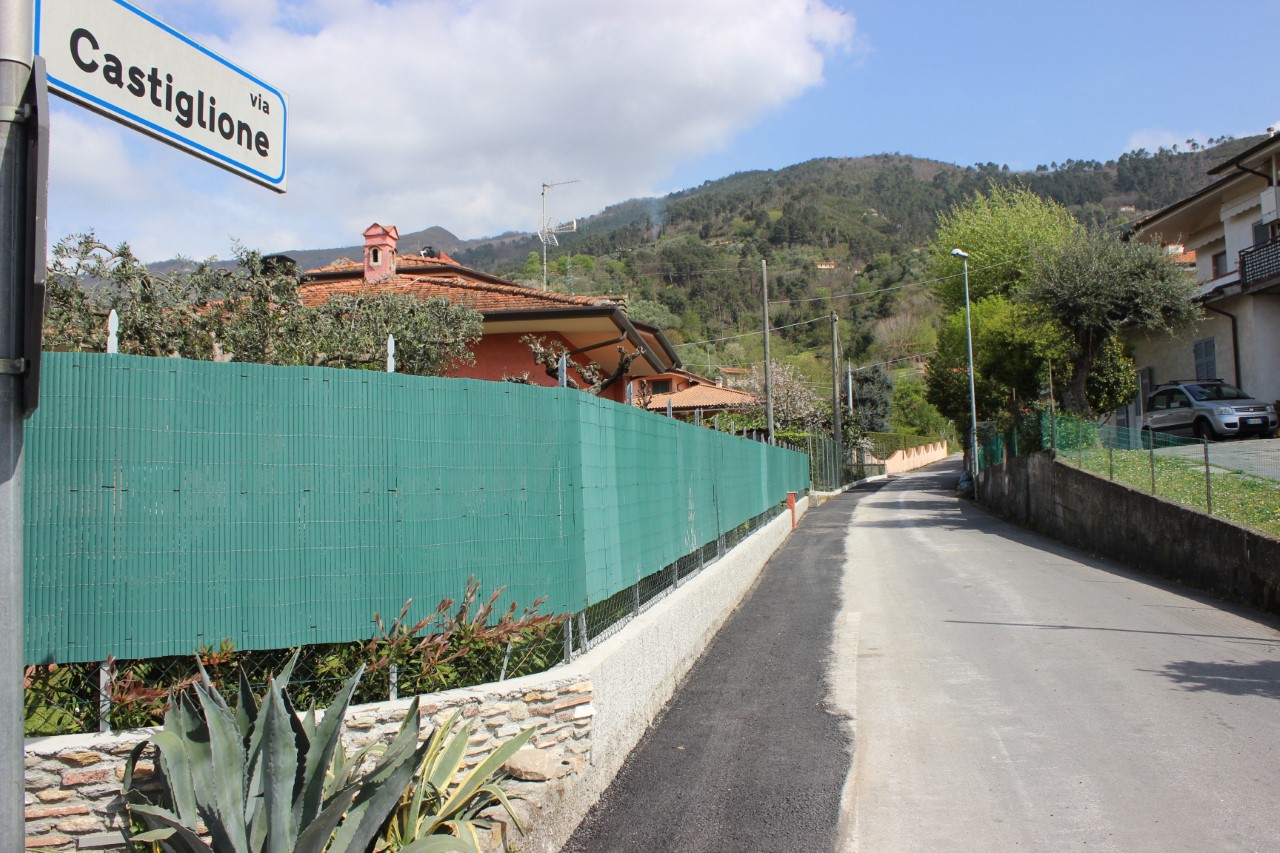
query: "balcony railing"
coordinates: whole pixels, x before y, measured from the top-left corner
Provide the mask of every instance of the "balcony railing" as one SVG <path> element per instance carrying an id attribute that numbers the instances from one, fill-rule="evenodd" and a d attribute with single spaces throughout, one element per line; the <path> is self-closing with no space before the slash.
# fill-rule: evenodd
<path id="1" fill-rule="evenodd" d="M 1262 282 L 1269 279 L 1280 278 L 1280 238 L 1274 238 L 1268 241 L 1241 252 L 1240 259 L 1241 281 L 1246 286 Z"/>

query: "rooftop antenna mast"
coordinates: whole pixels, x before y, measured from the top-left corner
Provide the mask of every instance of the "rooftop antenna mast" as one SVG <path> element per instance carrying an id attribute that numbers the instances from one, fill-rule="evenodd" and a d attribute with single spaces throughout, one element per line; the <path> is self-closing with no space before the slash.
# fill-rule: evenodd
<path id="1" fill-rule="evenodd" d="M 538 235 L 542 243 L 542 287 L 545 292 L 548 288 L 548 272 L 547 249 L 548 245 L 559 246 L 557 234 L 562 233 L 574 232 L 578 229 L 576 219 L 553 227 L 547 216 L 547 191 L 554 187 L 577 183 L 578 179 L 566 181 L 545 183 L 541 184 L 542 213 Z"/>

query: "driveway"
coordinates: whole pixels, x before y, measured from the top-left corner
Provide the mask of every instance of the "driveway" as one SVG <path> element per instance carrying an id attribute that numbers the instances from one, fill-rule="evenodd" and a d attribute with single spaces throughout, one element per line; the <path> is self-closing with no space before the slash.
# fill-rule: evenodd
<path id="1" fill-rule="evenodd" d="M 1237 439 L 1208 443 L 1209 461 L 1212 468 L 1222 471 L 1232 471 L 1280 483 L 1280 438 L 1272 439 Z M 1204 458 L 1204 446 L 1198 443 L 1156 450 L 1157 455 L 1177 456 L 1202 463 Z"/>

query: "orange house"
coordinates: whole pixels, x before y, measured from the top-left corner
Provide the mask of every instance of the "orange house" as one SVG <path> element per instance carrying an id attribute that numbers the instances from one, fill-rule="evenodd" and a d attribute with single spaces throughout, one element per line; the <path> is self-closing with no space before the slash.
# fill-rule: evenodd
<path id="1" fill-rule="evenodd" d="M 529 333 L 566 347 L 574 365 L 597 364 L 607 376 L 614 373 L 623 357 L 619 347 L 627 354 L 639 353 L 622 375 L 599 395 L 623 403 L 631 380 L 656 375 L 680 365 L 678 357 L 660 329 L 628 319 L 623 304 L 604 297 L 563 294 L 529 288 L 461 265 L 444 253 L 431 250 L 405 255 L 397 253 L 398 230 L 375 223 L 364 231 L 364 263 L 343 259 L 306 273 L 299 293 L 305 305 L 320 305 L 336 294 L 389 293 L 406 294 L 425 299 L 440 297 L 475 308 L 483 316 L 483 336 L 474 348 L 474 364 L 456 367 L 449 376 L 498 381 L 527 375 L 530 383 L 553 387 L 558 381 L 534 360 L 531 350 L 519 340 Z"/>

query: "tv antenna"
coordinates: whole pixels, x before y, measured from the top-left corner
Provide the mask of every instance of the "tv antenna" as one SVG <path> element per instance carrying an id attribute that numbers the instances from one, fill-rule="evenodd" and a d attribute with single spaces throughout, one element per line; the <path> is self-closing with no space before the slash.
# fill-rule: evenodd
<path id="1" fill-rule="evenodd" d="M 576 219 L 569 222 L 553 226 L 547 216 L 547 191 L 552 188 L 579 182 L 578 179 L 558 182 L 545 182 L 541 184 L 542 213 L 538 235 L 542 245 L 542 287 L 544 291 L 548 290 L 548 273 L 547 250 L 548 245 L 559 246 L 557 234 L 563 233 L 576 232 L 577 228 Z"/>

